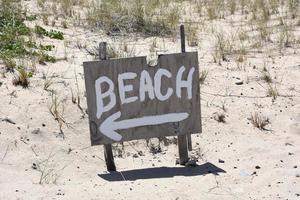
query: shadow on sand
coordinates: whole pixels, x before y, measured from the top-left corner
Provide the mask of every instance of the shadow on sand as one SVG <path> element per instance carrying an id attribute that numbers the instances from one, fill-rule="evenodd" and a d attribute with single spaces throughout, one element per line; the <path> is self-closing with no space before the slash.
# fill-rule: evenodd
<path id="1" fill-rule="evenodd" d="M 227 172 L 209 162 L 204 164 L 195 166 L 196 167 L 166 167 L 150 168 L 140 169 L 130 170 L 118 172 L 113 172 L 106 174 L 98 174 L 100 177 L 108 181 L 122 181 L 126 180 L 128 181 L 132 181 L 140 179 L 166 178 L 168 178 L 176 176 L 196 176 L 200 175 L 213 174 L 218 175 L 218 173 L 225 173 Z"/>

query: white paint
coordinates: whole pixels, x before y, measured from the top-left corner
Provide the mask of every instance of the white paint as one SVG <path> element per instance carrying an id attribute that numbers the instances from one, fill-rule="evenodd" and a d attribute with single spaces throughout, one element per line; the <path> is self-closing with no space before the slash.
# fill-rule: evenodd
<path id="1" fill-rule="evenodd" d="M 173 88 L 167 88 L 165 94 L 162 94 L 162 87 L 164 88 L 166 84 L 163 84 L 162 80 L 165 76 L 165 78 L 172 78 L 172 74 L 168 70 L 160 68 L 162 69 L 158 69 L 154 76 L 154 80 L 152 83 L 152 79 L 147 71 L 143 70 L 140 75 L 139 88 L 135 90 L 139 91 L 139 96 L 128 96 L 128 93 L 134 91 L 133 84 L 125 84 L 125 80 L 132 80 L 137 77 L 137 73 L 130 72 L 122 73 L 118 75 L 118 90 L 121 104 L 125 104 L 134 102 L 138 100 L 141 102 L 145 101 L 147 92 L 150 100 L 157 98 L 158 100 L 163 101 L 169 99 L 174 92 L 173 92 Z M 116 97 L 114 89 L 114 83 L 107 76 L 102 76 L 95 81 L 97 112 L 97 118 L 99 119 L 103 113 L 108 111 L 112 109 L 116 104 Z M 192 100 L 192 87 L 193 75 L 195 71 L 194 67 L 190 69 L 188 73 L 187 80 L 183 80 L 183 75 L 186 69 L 183 65 L 179 69 L 176 76 L 176 88 L 174 88 L 176 91 L 176 96 L 181 99 L 182 95 L 182 89 L 186 87 L 187 93 L 187 98 Z M 101 83 L 108 83 L 108 90 L 104 92 L 101 91 Z M 105 107 L 103 100 L 105 97 L 110 97 L 109 103 Z"/>
<path id="2" fill-rule="evenodd" d="M 159 69 L 156 73 L 154 77 L 154 86 L 155 94 L 158 100 L 163 101 L 167 100 L 172 95 L 173 91 L 173 89 L 168 87 L 167 92 L 164 96 L 161 92 L 161 88 L 162 76 L 166 76 L 167 78 L 171 78 L 172 76 L 172 75 L 168 70 L 164 69 Z"/>
<path id="3" fill-rule="evenodd" d="M 123 137 L 115 131 L 117 130 L 126 129 L 150 125 L 156 125 L 173 122 L 178 122 L 184 120 L 188 118 L 189 114 L 185 112 L 179 113 L 172 113 L 159 115 L 151 116 L 145 116 L 145 117 L 129 119 L 120 121 L 115 121 L 121 117 L 121 112 L 117 112 L 112 115 L 106 119 L 104 121 L 100 126 L 99 128 L 100 132 L 111 139 L 115 141 L 120 141 Z"/>
<path id="4" fill-rule="evenodd" d="M 187 80 L 186 81 L 182 80 L 183 72 L 185 71 L 185 67 L 183 65 L 178 71 L 176 78 L 176 94 L 180 99 L 181 97 L 181 89 L 183 88 L 187 88 L 188 99 L 191 99 L 192 97 L 192 86 L 193 74 L 195 70 L 195 69 L 193 66 L 190 70 L 188 74 Z"/>
<path id="5" fill-rule="evenodd" d="M 141 72 L 140 81 L 140 89 L 139 87 L 140 100 L 141 102 L 145 101 L 146 92 L 148 93 L 149 99 L 153 100 L 155 98 L 154 89 L 153 85 L 152 80 L 149 74 L 146 70 L 144 70 Z"/>
<path id="6" fill-rule="evenodd" d="M 136 78 L 137 74 L 132 72 L 126 72 L 128 73 L 123 73 L 118 75 L 118 84 L 120 97 L 121 103 L 122 104 L 130 103 L 135 101 L 139 99 L 138 98 L 137 96 L 134 96 L 126 98 L 126 92 L 134 91 L 133 90 L 133 85 L 125 85 L 124 80 L 132 79 Z"/>
<path id="7" fill-rule="evenodd" d="M 114 84 L 108 77 L 104 76 L 103 76 L 99 78 L 95 81 L 96 100 L 97 110 L 97 111 L 96 115 L 98 119 L 101 117 L 102 113 L 106 112 L 113 108 L 116 104 L 116 97 L 114 93 Z M 108 90 L 104 92 L 102 92 L 101 85 L 103 83 L 105 83 L 105 81 L 108 85 Z M 104 105 L 103 99 L 107 97 L 110 97 L 110 99 L 109 103 L 105 106 Z"/>

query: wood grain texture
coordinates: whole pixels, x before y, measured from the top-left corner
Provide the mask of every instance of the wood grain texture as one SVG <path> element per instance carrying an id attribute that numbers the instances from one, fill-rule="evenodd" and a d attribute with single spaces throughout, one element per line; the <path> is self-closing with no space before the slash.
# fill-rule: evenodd
<path id="1" fill-rule="evenodd" d="M 135 139 L 139 139 L 166 136 L 183 135 L 190 133 L 201 133 L 201 119 L 200 96 L 199 73 L 197 52 L 190 53 L 184 53 L 165 55 L 159 56 L 158 65 L 154 67 L 149 67 L 146 61 L 146 57 L 140 57 L 111 60 L 84 62 L 84 70 L 87 98 L 91 137 L 92 145 L 107 144 L 116 142 L 108 138 L 101 133 L 98 128 L 104 120 L 120 110 L 122 114 L 119 120 L 123 120 L 153 115 L 157 115 L 178 112 L 185 112 L 189 113 L 189 117 L 181 122 L 139 127 L 116 131 L 122 135 L 122 141 L 127 141 Z M 126 81 L 126 84 L 132 84 L 134 90 L 126 95 L 131 96 L 139 96 L 139 77 L 142 70 L 147 70 L 151 77 L 153 78 L 158 69 L 163 68 L 171 72 L 173 78 L 163 78 L 162 83 L 162 93 L 165 93 L 168 87 L 173 88 L 175 93 L 176 87 L 176 75 L 180 66 L 185 66 L 186 70 L 182 78 L 186 81 L 188 72 L 191 67 L 195 67 L 192 85 L 192 99 L 187 99 L 187 91 L 184 87 L 182 90 L 182 98 L 178 98 L 174 93 L 167 101 L 160 101 L 156 99 L 150 100 L 147 94 L 144 102 L 138 101 L 126 104 L 121 104 L 119 97 L 117 78 L 120 73 L 131 72 L 137 73 L 138 78 Z M 117 98 L 117 105 L 109 111 L 104 113 L 99 120 L 96 116 L 96 104 L 95 81 L 101 76 L 106 76 L 113 80 L 115 87 L 115 94 Z M 103 100 L 106 105 L 108 98 Z M 103 87 L 104 92 L 109 88 Z"/>
<path id="2" fill-rule="evenodd" d="M 187 135 L 179 135 L 178 138 L 178 144 L 179 160 L 179 164 L 181 165 L 185 165 L 185 163 L 187 163 L 189 159 L 188 154 L 188 149 L 187 144 L 188 146 L 188 140 L 187 142 L 188 138 L 185 136 Z"/>
<path id="3" fill-rule="evenodd" d="M 116 171 L 116 166 L 115 166 L 113 154 L 112 149 L 112 145 L 110 144 L 105 144 L 104 147 L 104 155 L 107 168 L 108 171 Z M 107 60 L 107 44 L 106 42 L 102 42 L 100 43 L 99 44 L 99 59 L 102 60 Z"/>

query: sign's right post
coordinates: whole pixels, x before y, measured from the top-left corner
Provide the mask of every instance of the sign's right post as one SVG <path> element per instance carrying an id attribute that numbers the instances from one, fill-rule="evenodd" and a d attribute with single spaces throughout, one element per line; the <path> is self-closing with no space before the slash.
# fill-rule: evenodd
<path id="1" fill-rule="evenodd" d="M 178 135 L 178 142 L 179 160 L 179 164 L 183 165 L 188 162 L 189 159 L 188 154 L 188 146 L 187 148 L 188 143 L 187 138 L 191 139 L 189 138 L 192 136 L 188 135 Z M 181 25 L 180 27 L 181 45 L 181 52 L 184 53 L 185 51 L 185 36 L 184 25 Z M 191 144 L 191 140 L 189 143 Z"/>

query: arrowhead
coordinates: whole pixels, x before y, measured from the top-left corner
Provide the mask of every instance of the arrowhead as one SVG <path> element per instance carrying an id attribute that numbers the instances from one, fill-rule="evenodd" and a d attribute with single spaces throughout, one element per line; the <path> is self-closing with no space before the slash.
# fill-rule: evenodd
<path id="1" fill-rule="evenodd" d="M 115 131 L 117 129 L 116 122 L 117 119 L 120 118 L 121 114 L 121 112 L 117 112 L 110 116 L 106 119 L 104 121 L 100 126 L 99 129 L 102 134 L 115 141 L 120 141 L 122 138 L 122 136 Z"/>

